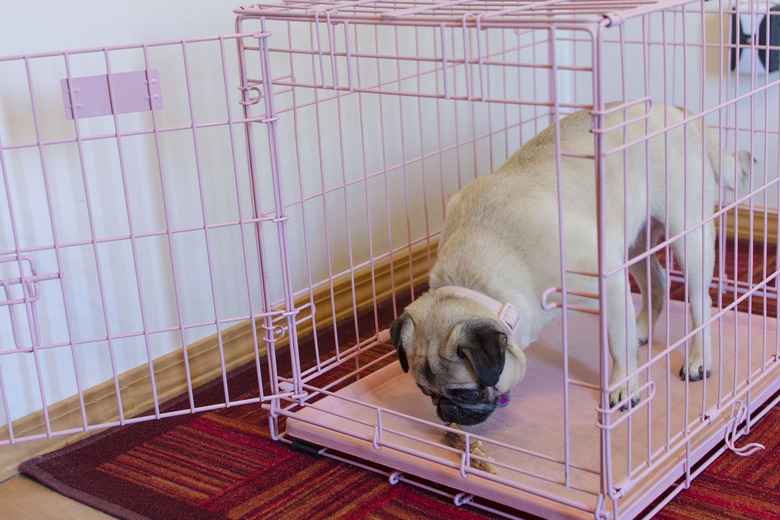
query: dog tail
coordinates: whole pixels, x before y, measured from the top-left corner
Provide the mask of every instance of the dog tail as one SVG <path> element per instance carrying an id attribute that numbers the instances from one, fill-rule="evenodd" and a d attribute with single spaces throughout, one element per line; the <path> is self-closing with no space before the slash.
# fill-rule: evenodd
<path id="1" fill-rule="evenodd" d="M 704 124 L 707 140 L 707 155 L 717 180 L 722 180 L 724 188 L 735 193 L 743 191 L 749 184 L 751 164 L 757 162 L 748 151 L 740 150 L 736 156 L 725 149 L 721 149 L 720 142 L 715 132 Z"/>

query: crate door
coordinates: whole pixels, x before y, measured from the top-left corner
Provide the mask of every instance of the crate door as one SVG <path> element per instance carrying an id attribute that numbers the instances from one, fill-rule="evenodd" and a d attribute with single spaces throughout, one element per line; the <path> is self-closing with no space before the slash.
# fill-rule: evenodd
<path id="1" fill-rule="evenodd" d="M 256 169 L 248 159 L 250 152 L 262 158 L 270 156 L 264 112 L 250 104 L 252 92 L 242 83 L 237 50 L 247 40 L 254 45 L 262 36 L 232 35 L 214 38 L 0 58 L 0 85 L 3 101 L 0 123 L 0 392 L 1 443 L 93 429 L 263 399 L 275 389 L 261 387 L 276 366 L 265 358 L 266 346 L 280 343 L 289 317 L 282 297 L 266 291 L 266 280 L 278 280 L 283 258 L 278 253 L 280 219 L 268 171 Z M 251 362 L 258 374 L 258 389 L 247 396 L 234 392 L 228 372 Z M 218 403 L 203 401 L 194 389 L 216 378 L 223 391 Z M 165 402 L 184 394 L 173 406 Z"/>

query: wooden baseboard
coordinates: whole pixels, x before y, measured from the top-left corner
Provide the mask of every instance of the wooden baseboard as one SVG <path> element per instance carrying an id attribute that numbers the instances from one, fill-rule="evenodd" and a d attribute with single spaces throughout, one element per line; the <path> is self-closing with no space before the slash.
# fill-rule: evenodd
<path id="1" fill-rule="evenodd" d="M 312 294 L 296 299 L 296 307 L 304 307 L 311 299 L 316 311 L 314 318 L 318 329 L 329 327 L 334 320 L 339 321 L 368 308 L 376 301 L 386 301 L 396 292 L 408 291 L 413 278 L 416 285 L 424 282 L 436 252 L 436 245 L 432 242 L 430 257 L 427 246 L 413 248 L 411 252 L 402 252 L 368 267 L 355 271 L 354 276 L 345 276 L 315 290 Z M 248 320 L 221 331 L 226 372 L 254 360 L 255 355 L 254 328 L 259 339 L 258 349 L 261 357 L 266 353 L 261 320 Z M 95 430 L 0 446 L 0 481 L 15 475 L 20 461 L 54 450 L 94 434 Z M 153 408 L 152 377 L 147 364 L 118 375 L 118 383 L 125 417 L 130 418 Z M 177 351 L 154 360 L 153 365 L 158 401 L 162 403 L 187 391 L 188 386 L 183 350 Z M 187 354 L 192 386 L 197 387 L 221 375 L 219 338 L 216 334 L 187 346 Z M 83 391 L 83 396 L 88 424 L 101 424 L 119 421 L 119 408 L 115 382 L 112 380 Z M 51 430 L 55 432 L 83 428 L 83 422 L 80 401 L 77 396 L 50 405 L 48 409 Z M 31 414 L 12 423 L 15 439 L 47 432 L 43 411 Z M 298 338 L 310 337 L 313 332 L 313 321 L 307 318 L 298 325 Z M 0 428 L 0 438 L 8 439 L 8 426 Z M 277 347 L 285 346 L 289 340 L 285 337 L 275 343 Z M 357 308 L 353 304 L 353 287 Z"/>
<path id="2" fill-rule="evenodd" d="M 371 307 L 374 301 L 387 301 L 396 292 L 408 291 L 413 277 L 416 285 L 425 281 L 431 264 L 435 260 L 436 246 L 434 241 L 429 248 L 424 245 L 395 255 L 366 268 L 356 271 L 353 276 L 346 276 L 316 290 L 312 293 L 318 330 L 324 328 L 351 315 Z M 62 447 L 94 433 L 90 431 L 9 445 L 0 446 L 0 481 L 17 473 L 17 465 L 23 460 Z M 734 211 L 729 214 L 726 221 L 727 236 L 778 243 L 778 217 L 776 211 L 753 210 L 752 218 L 749 211 L 740 209 L 735 224 Z M 153 407 L 152 385 L 149 367 L 145 365 L 119 375 L 118 380 L 125 417 L 132 417 Z M 232 370 L 254 359 L 253 327 L 258 329 L 257 337 L 262 338 L 261 324 L 248 320 L 221 332 L 226 371 Z M 164 402 L 187 391 L 184 353 L 180 350 L 157 359 L 153 362 L 158 402 Z M 221 376 L 218 336 L 214 335 L 188 346 L 187 351 L 193 388 Z M 115 383 L 110 381 L 84 391 L 86 415 L 91 425 L 119 420 Z M 52 405 L 48 408 L 52 431 L 83 428 L 79 398 L 71 398 Z M 43 412 L 37 412 L 13 422 L 15 438 L 46 432 Z M 298 337 L 305 338 L 313 333 L 312 320 L 303 320 L 298 328 Z M 307 295 L 296 300 L 297 307 L 303 307 L 311 299 Z M 261 341 L 258 346 L 261 356 L 265 354 L 265 344 Z M 2 427 L 0 438 L 8 438 L 7 427 Z M 277 345 L 287 345 L 284 337 Z M 353 306 L 353 292 L 357 307 Z"/>
<path id="3" fill-rule="evenodd" d="M 731 211 L 727 214 L 726 221 L 726 235 L 733 238 L 735 236 L 743 240 L 752 240 L 758 242 L 766 242 L 772 244 L 778 244 L 778 215 L 777 210 L 759 208 L 755 208 L 752 212 L 749 209 L 739 208 L 735 211 Z"/>

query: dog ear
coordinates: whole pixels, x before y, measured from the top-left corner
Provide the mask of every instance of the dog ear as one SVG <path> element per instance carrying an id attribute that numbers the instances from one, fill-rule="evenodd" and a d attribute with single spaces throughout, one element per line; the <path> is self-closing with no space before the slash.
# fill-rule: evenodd
<path id="1" fill-rule="evenodd" d="M 412 325 L 412 320 L 406 312 L 405 312 L 391 324 L 390 330 L 391 340 L 396 349 L 399 360 L 403 371 L 408 373 L 409 365 L 403 345 L 401 335 L 403 328 L 408 324 Z"/>
<path id="2" fill-rule="evenodd" d="M 464 329 L 464 333 L 456 348 L 457 355 L 462 358 L 466 358 L 470 362 L 480 384 L 490 387 L 495 386 L 498 382 L 505 365 L 505 357 L 507 342 L 507 335 L 490 322 L 481 321 L 474 323 L 468 323 Z"/>

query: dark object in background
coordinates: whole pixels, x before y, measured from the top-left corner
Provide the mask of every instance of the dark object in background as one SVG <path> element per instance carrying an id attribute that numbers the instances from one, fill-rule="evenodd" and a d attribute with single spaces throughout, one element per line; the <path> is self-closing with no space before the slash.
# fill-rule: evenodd
<path id="1" fill-rule="evenodd" d="M 751 52 L 756 52 L 756 73 L 775 72 L 780 69 L 780 19 L 780 5 L 773 5 L 766 14 L 754 12 L 733 14 L 731 22 L 731 41 L 736 46 L 731 49 L 731 70 L 738 70 L 742 73 L 751 73 L 752 56 Z M 739 50 L 739 58 L 737 58 L 737 43 Z"/>

